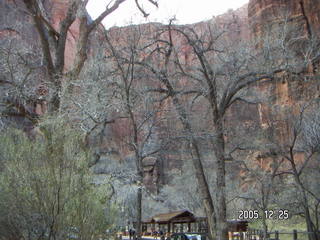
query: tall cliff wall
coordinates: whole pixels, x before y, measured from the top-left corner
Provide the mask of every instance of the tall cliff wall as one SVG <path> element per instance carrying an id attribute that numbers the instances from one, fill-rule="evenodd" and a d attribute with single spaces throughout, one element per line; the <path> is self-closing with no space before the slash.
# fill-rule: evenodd
<path id="1" fill-rule="evenodd" d="M 306 38 L 319 37 L 320 29 L 320 2 L 316 0 L 250 0 L 248 4 L 237 10 L 216 17 L 207 22 L 202 22 L 190 25 L 199 32 L 206 31 L 206 24 L 215 24 L 223 28 L 228 27 L 227 39 L 232 42 L 255 38 L 262 41 L 268 33 L 278 30 L 280 25 L 286 22 L 290 28 L 294 29 L 295 34 Z M 241 128 L 243 132 L 254 134 L 259 128 L 267 131 L 281 142 L 285 142 L 288 135 L 289 124 L 286 118 L 287 111 L 296 112 L 299 104 L 319 95 L 319 85 L 314 81 L 301 81 L 301 79 L 294 79 L 289 76 L 279 76 L 279 80 L 271 84 L 258 84 L 255 88 L 259 94 L 269 96 L 276 96 L 269 103 L 252 105 L 248 104 L 236 104 L 229 111 L 227 115 L 227 122 L 234 131 Z M 0 39 L 4 39 L 9 36 L 18 35 L 26 44 L 34 46 L 35 50 L 40 52 L 39 38 L 30 17 L 25 11 L 22 1 L 1 0 L 0 5 Z M 158 162 L 154 159 L 148 159 L 145 181 L 151 189 L 156 189 L 159 182 L 166 183 L 171 171 L 179 172 L 183 163 L 182 159 L 186 157 L 181 152 L 176 150 L 180 147 L 177 143 L 169 154 L 162 156 L 163 161 Z M 100 144 L 101 152 L 112 152 L 113 158 L 119 160 L 130 157 L 130 151 L 122 145 L 121 141 L 128 131 L 126 121 L 121 121 L 108 125 L 104 132 L 104 141 Z M 47 0 L 43 3 L 49 11 L 50 18 L 54 27 L 58 28 L 60 22 L 66 13 L 66 0 Z M 79 33 L 77 22 L 72 26 L 68 35 L 67 46 L 65 54 L 67 68 L 71 64 L 75 53 L 75 44 Z M 115 42 L 121 43 L 124 37 L 116 32 L 121 29 L 129 35 L 131 27 L 111 29 L 109 32 L 114 35 Z M 184 55 L 184 60 L 192 65 L 191 48 L 184 45 L 181 39 L 181 49 Z M 99 37 L 92 40 L 91 51 L 108 51 L 100 46 L 99 41 L 103 41 Z M 157 24 L 147 24 L 142 26 L 150 32 Z M 177 121 L 167 121 L 171 129 L 177 128 Z M 97 168 L 97 172 L 103 173 L 103 163 Z M 254 161 L 257 155 L 261 158 L 264 154 L 255 154 L 251 155 Z M 109 156 L 100 160 L 108 164 Z M 167 102 L 165 107 L 169 107 L 171 102 Z"/>

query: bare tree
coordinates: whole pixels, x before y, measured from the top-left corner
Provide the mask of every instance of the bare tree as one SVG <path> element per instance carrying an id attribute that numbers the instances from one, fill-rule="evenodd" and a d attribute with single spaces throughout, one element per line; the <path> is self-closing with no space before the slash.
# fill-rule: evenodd
<path id="1" fill-rule="evenodd" d="M 14 35 L 0 40 L 0 46 L 1 65 L 0 69 L 1 73 L 0 80 L 0 91 L 2 92 L 0 101 L 1 105 L 1 116 L 6 122 L 6 119 L 12 120 L 14 119 L 25 119 L 25 125 L 37 123 L 38 115 L 30 105 L 39 103 L 41 95 L 37 88 L 37 84 L 34 79 L 37 77 L 45 77 L 45 75 L 41 68 L 41 58 L 35 51 L 34 46 L 29 46 L 22 40 L 20 35 Z M 19 29 L 19 24 L 15 27 Z M 40 96 L 37 96 L 38 92 Z"/>
<path id="2" fill-rule="evenodd" d="M 214 237 L 215 221 L 215 217 L 213 203 L 210 193 L 208 183 L 205 176 L 201 159 L 200 148 L 198 141 L 195 136 L 190 120 L 185 108 L 178 97 L 179 92 L 175 90 L 173 83 L 172 75 L 170 71 L 171 59 L 173 52 L 172 25 L 171 22 L 168 27 L 168 40 L 161 37 L 166 31 L 166 29 L 160 30 L 160 34 L 157 34 L 155 40 L 148 44 L 149 48 L 143 48 L 148 50 L 146 56 L 146 57 L 134 63 L 141 65 L 153 74 L 156 79 L 160 82 L 162 86 L 152 89 L 153 92 L 158 93 L 165 94 L 164 99 L 170 98 L 175 109 L 178 115 L 178 117 L 183 127 L 185 134 L 185 139 L 188 143 L 192 159 L 193 166 L 195 169 L 195 174 L 197 179 L 202 201 L 208 220 L 210 237 Z"/>
<path id="3" fill-rule="evenodd" d="M 248 190 L 240 195 L 235 197 L 251 202 L 253 209 L 258 210 L 261 217 L 263 230 L 264 238 L 267 238 L 268 230 L 269 232 L 267 221 L 274 212 L 269 212 L 270 206 L 277 203 L 277 200 L 279 196 L 279 192 L 284 189 L 284 182 L 280 179 L 278 174 L 283 166 L 284 159 L 279 157 L 274 153 L 270 152 L 264 154 L 255 160 L 261 162 L 252 163 L 254 162 L 246 163 L 245 161 L 241 161 L 240 164 L 242 167 L 241 176 L 241 184 L 244 185 L 250 186 Z"/>
<path id="4" fill-rule="evenodd" d="M 278 144 L 282 147 L 279 150 L 279 154 L 287 161 L 288 165 L 287 170 L 279 172 L 278 175 L 287 175 L 292 176 L 295 184 L 295 188 L 297 189 L 299 202 L 303 210 L 303 215 L 305 219 L 308 232 L 313 233 L 309 235 L 309 239 L 319 239 L 318 230 L 319 232 L 319 209 L 316 207 L 314 209 L 315 211 L 312 215 L 312 207 L 310 202 L 315 202 L 315 206 L 318 206 L 320 201 L 319 195 L 317 191 L 313 186 L 308 184 L 307 175 L 311 173 L 309 169 L 317 166 L 317 157 L 316 155 L 319 151 L 320 142 L 319 133 L 320 128 L 319 121 L 319 116 L 318 112 L 315 112 L 314 104 L 306 104 L 302 109 L 296 118 L 292 117 L 289 142 L 284 145 Z"/>
<path id="5" fill-rule="evenodd" d="M 237 43 L 228 39 L 228 29 L 220 30 L 214 26 L 208 25 L 204 31 L 198 30 L 188 27 L 176 27 L 172 30 L 185 37 L 188 46 L 190 46 L 192 54 L 196 60 L 195 68 L 188 68 L 182 64 L 178 55 L 175 61 L 181 74 L 185 76 L 189 81 L 199 85 L 197 96 L 203 97 L 209 107 L 211 115 L 210 118 L 212 128 L 211 137 L 212 148 L 214 152 L 217 169 L 216 187 L 217 201 L 216 213 L 217 225 L 217 239 L 227 239 L 226 208 L 226 194 L 225 189 L 226 185 L 225 176 L 226 178 L 225 161 L 227 157 L 225 132 L 226 126 L 226 114 L 228 110 L 236 101 L 251 102 L 242 97 L 243 92 L 255 83 L 272 81 L 276 78 L 277 74 L 284 74 L 287 72 L 297 74 L 307 70 L 308 65 L 304 58 L 293 63 L 288 60 L 288 56 L 292 51 L 292 46 L 298 41 L 286 31 L 279 36 L 272 39 L 259 49 L 256 49 L 254 44 L 249 41 L 238 41 Z M 308 57 L 308 61 L 313 62 L 314 58 Z M 300 65 L 297 70 L 297 66 L 299 61 Z M 282 49 L 280 55 L 278 49 Z"/>
<path id="6" fill-rule="evenodd" d="M 63 93 L 73 85 L 69 82 L 78 78 L 88 57 L 88 44 L 90 40 L 90 36 L 98 27 L 104 18 L 118 9 L 120 5 L 127 0 L 110 1 L 107 5 L 105 10 L 94 20 L 90 20 L 86 11 L 86 6 L 89 0 L 71 0 L 67 2 L 67 9 L 64 17 L 60 22 L 58 30 L 52 25 L 49 12 L 41 1 L 33 0 L 23 0 L 26 10 L 33 20 L 35 28 L 39 35 L 41 46 L 41 54 L 43 57 L 42 61 L 48 80 L 45 84 L 44 88 L 50 91 L 45 96 L 49 105 L 47 111 L 54 112 L 61 110 L 61 102 L 63 97 Z M 70 69 L 66 68 L 65 52 L 67 45 L 67 37 L 70 31 L 71 26 L 77 21 L 75 20 L 79 20 L 79 36 L 76 40 L 76 54 Z M 21 103 L 18 107 L 13 100 L 12 106 L 21 114 L 27 115 L 25 109 L 28 108 Z M 138 0 L 134 2 L 145 17 L 147 14 L 140 4 Z M 148 0 L 153 5 L 158 6 L 156 1 Z M 2 82 L 9 82 L 10 80 L 2 78 Z"/>
<path id="7" fill-rule="evenodd" d="M 266 82 L 273 81 L 279 75 L 289 71 L 298 74 L 306 70 L 306 65 L 301 65 L 300 69 L 296 70 L 294 65 L 288 61 L 288 57 L 290 44 L 285 44 L 288 40 L 288 35 L 283 35 L 273 38 L 271 42 L 266 42 L 264 47 L 257 49 L 255 44 L 248 41 L 244 42 L 239 41 L 236 43 L 228 39 L 228 31 L 219 29 L 209 25 L 202 32 L 187 26 L 174 26 L 170 23 L 166 29 L 160 29 L 156 39 L 153 44 L 155 49 L 149 55 L 158 55 L 158 67 L 152 64 L 153 59 L 149 56 L 139 63 L 151 71 L 163 86 L 154 91 L 163 93 L 167 98 L 171 98 L 180 120 L 187 135 L 193 157 L 194 166 L 208 220 L 211 236 L 214 236 L 213 229 L 217 229 L 217 239 L 227 239 L 225 176 L 226 178 L 225 161 L 229 154 L 226 149 L 225 124 L 227 110 L 236 102 L 249 102 L 243 95 L 244 91 L 257 82 Z M 181 103 L 182 96 L 194 95 L 193 102 L 198 101 L 208 106 L 209 112 L 210 126 L 208 135 L 215 157 L 212 162 L 216 163 L 217 173 L 214 192 L 216 192 L 217 199 L 216 211 L 214 211 L 213 202 L 209 189 L 206 177 L 202 166 L 200 142 L 196 137 L 195 130 L 191 120 L 192 112 Z M 175 35 L 180 35 L 191 49 L 190 58 L 194 60 L 191 66 L 182 62 L 179 47 L 182 40 Z M 188 89 L 179 89 L 179 85 L 173 83 L 179 76 L 183 77 Z M 175 63 L 175 69 L 171 64 Z M 217 226 L 214 225 L 217 220 Z"/>
<path id="8" fill-rule="evenodd" d="M 121 44 L 115 45 L 111 38 L 112 34 L 104 33 L 110 50 L 110 58 L 114 64 L 112 77 L 119 95 L 119 110 L 127 117 L 126 122 L 128 128 L 124 142 L 134 154 L 134 159 L 136 172 L 137 196 L 136 217 L 137 225 L 136 223 L 137 234 L 140 239 L 141 236 L 142 206 L 143 188 L 148 189 L 144 187 L 144 172 L 145 162 L 149 157 L 154 156 L 164 149 L 164 145 L 166 145 L 168 141 L 157 139 L 157 131 L 162 121 L 161 101 L 157 101 L 156 97 L 152 96 L 152 93 L 148 92 L 145 79 L 149 79 L 143 68 L 136 63 L 141 44 L 144 37 L 142 29 L 139 26 L 129 30 L 132 32 L 126 34 L 125 46 L 123 48 Z"/>

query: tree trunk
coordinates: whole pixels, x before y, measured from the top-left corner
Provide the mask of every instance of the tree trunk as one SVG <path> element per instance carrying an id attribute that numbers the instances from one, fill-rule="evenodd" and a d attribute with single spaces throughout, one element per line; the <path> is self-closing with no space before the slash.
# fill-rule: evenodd
<path id="1" fill-rule="evenodd" d="M 316 229 L 314 227 L 310 213 L 308 204 L 306 194 L 305 196 L 305 191 L 303 194 L 304 206 L 305 216 L 307 228 L 308 233 L 309 232 L 313 232 L 310 234 L 308 234 L 308 239 L 311 240 L 318 240 L 318 237 L 316 233 Z"/>
<path id="2" fill-rule="evenodd" d="M 268 231 L 268 227 L 266 221 L 266 217 L 264 213 L 262 218 L 263 232 L 263 239 L 266 240 L 267 238 Z M 265 211 L 266 210 L 262 211 L 265 212 Z"/>
<path id="3" fill-rule="evenodd" d="M 60 110 L 61 102 L 61 90 L 60 88 L 58 89 L 54 89 L 52 98 L 50 100 L 48 104 L 48 113 L 56 113 Z"/>
<path id="4" fill-rule="evenodd" d="M 137 193 L 137 220 L 136 229 L 137 239 L 141 239 L 142 220 L 142 191 L 141 187 L 139 187 Z"/>
<path id="5" fill-rule="evenodd" d="M 198 183 L 206 215 L 208 224 L 208 229 L 209 237 L 210 239 L 214 239 L 215 235 L 216 223 L 216 217 L 215 215 L 213 203 L 209 189 L 208 183 L 207 183 L 202 164 L 199 149 L 196 141 L 193 139 L 191 144 L 192 158 L 194 169 L 195 167 L 196 176 Z"/>
<path id="6" fill-rule="evenodd" d="M 292 169 L 294 174 L 294 178 L 297 185 L 302 195 L 302 202 L 305 214 L 305 218 L 308 232 L 313 232 L 312 234 L 308 234 L 308 239 L 311 240 L 318 240 L 318 238 L 316 232 L 315 233 L 316 229 L 314 227 L 310 213 L 308 201 L 307 194 L 304 188 L 302 181 L 301 181 L 299 173 L 298 173 L 293 152 L 293 149 L 291 149 L 290 152 L 291 161 L 290 161 Z"/>
<path id="7" fill-rule="evenodd" d="M 217 196 L 217 205 L 216 209 L 217 213 L 216 217 L 217 219 L 217 240 L 228 240 L 228 234 L 226 214 L 226 196 L 225 189 L 226 185 L 225 180 L 225 164 L 224 153 L 225 151 L 222 125 L 219 120 L 215 127 L 216 133 L 217 134 L 216 138 L 213 142 L 214 153 L 215 153 L 217 164 L 216 188 Z"/>

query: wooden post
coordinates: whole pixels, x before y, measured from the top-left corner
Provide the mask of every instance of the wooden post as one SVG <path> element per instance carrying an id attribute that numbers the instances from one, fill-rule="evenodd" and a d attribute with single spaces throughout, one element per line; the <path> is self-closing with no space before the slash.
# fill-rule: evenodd
<path id="1" fill-rule="evenodd" d="M 191 232 L 191 224 L 192 223 L 188 222 L 188 232 Z"/>
<path id="2" fill-rule="evenodd" d="M 297 230 L 294 229 L 293 232 L 293 240 L 297 240 L 298 239 L 297 236 Z"/>
<path id="3" fill-rule="evenodd" d="M 279 240 L 279 232 L 277 231 L 275 231 L 275 239 L 278 240 Z"/>

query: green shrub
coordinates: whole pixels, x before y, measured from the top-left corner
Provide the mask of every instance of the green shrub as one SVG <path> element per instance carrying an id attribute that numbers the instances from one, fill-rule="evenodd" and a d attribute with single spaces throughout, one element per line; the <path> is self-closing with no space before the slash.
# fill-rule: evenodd
<path id="1" fill-rule="evenodd" d="M 93 177 L 89 169 L 88 164 L 92 155 L 84 146 L 80 134 L 63 120 L 59 119 L 48 119 L 43 121 L 35 138 L 31 139 L 23 132 L 15 129 L 10 129 L 0 133 L 0 141 L 1 145 L 0 154 L 0 239 L 62 239 L 75 238 L 88 240 L 103 236 L 107 229 L 112 228 L 117 216 L 117 206 L 111 203 L 108 184 L 96 186 L 93 182 Z"/>

